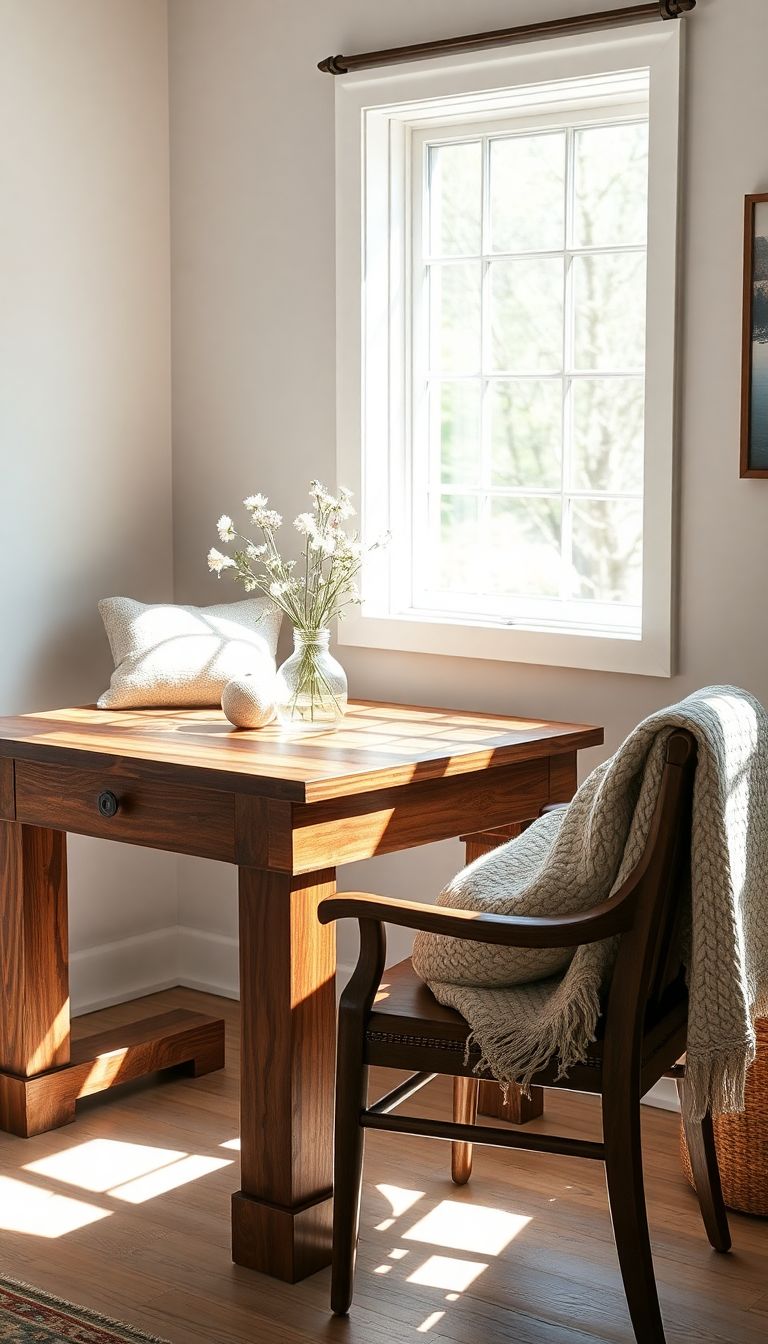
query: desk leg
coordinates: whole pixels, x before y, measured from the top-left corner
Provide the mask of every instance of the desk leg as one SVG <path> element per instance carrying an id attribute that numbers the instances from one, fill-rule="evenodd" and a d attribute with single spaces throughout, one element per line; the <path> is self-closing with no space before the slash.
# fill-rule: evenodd
<path id="1" fill-rule="evenodd" d="M 49 1070 L 69 1064 L 70 1057 L 70 1024 L 68 966 L 68 927 L 66 841 L 65 833 L 0 820 L 0 1108 L 0 1129 L 24 1136 L 52 1128 L 74 1119 L 75 1099 L 49 1091 L 43 1094 L 24 1084 Z"/>
<path id="2" fill-rule="evenodd" d="M 22 1137 L 33 1136 L 75 1120 L 76 1100 L 163 1069 L 181 1066 L 199 1075 L 224 1066 L 224 1022 L 201 1014 L 179 1010 L 70 1040 L 66 834 L 60 831 L 0 820 L 0 1130 Z"/>
<path id="3" fill-rule="evenodd" d="M 335 936 L 332 925 L 320 926 L 315 914 L 320 900 L 336 891 L 334 869 L 297 877 L 256 868 L 240 868 L 241 1064 L 241 1189 L 233 1198 L 233 1258 L 236 1263 L 293 1283 L 331 1262 L 332 1150 L 335 1035 Z"/>

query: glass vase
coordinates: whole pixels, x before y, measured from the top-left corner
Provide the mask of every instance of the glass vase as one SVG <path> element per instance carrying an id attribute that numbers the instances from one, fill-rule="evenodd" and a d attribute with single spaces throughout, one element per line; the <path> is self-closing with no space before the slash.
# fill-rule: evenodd
<path id="1" fill-rule="evenodd" d="M 294 628 L 294 651 L 278 670 L 276 682 L 276 708 L 279 721 L 284 726 L 307 731 L 328 729 L 340 722 L 346 710 L 348 693 L 347 677 L 343 669 L 329 651 L 330 630 L 304 631 Z"/>

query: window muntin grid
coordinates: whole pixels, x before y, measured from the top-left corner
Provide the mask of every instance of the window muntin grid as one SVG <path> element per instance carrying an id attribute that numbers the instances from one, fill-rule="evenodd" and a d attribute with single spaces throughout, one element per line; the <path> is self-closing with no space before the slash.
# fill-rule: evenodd
<path id="1" fill-rule="evenodd" d="M 524 621 L 635 631 L 640 629 L 641 585 L 647 150 L 647 116 L 621 116 L 563 126 L 504 130 L 470 126 L 424 139 L 416 150 L 412 250 L 412 600 L 414 608 Z M 645 148 L 629 167 L 628 216 L 619 237 L 598 190 L 587 204 L 576 183 L 584 136 L 633 137 Z M 505 158 L 514 165 L 548 158 L 550 171 L 544 226 L 527 218 L 524 199 L 497 189 L 492 164 Z M 435 164 L 444 156 L 457 162 L 475 149 L 478 167 L 469 190 L 453 206 L 460 228 L 447 238 L 444 218 L 436 218 Z M 531 471 L 524 460 L 503 464 L 496 449 L 499 403 L 507 396 L 507 423 L 521 410 L 547 447 Z M 632 450 L 602 454 L 603 483 L 597 488 L 588 468 L 590 432 L 609 444 L 632 427 Z M 599 284 L 619 301 L 607 303 L 585 337 L 585 311 Z M 446 462 L 439 424 L 459 425 L 459 452 Z M 462 319 L 447 335 L 437 321 L 440 296 Z M 506 299 L 513 319 L 504 332 L 493 319 Z M 515 297 L 527 276 L 529 309 Z M 598 573 L 589 572 L 589 545 L 599 561 Z M 632 409 L 619 425 L 617 410 Z M 535 416 L 525 400 L 538 402 Z"/>

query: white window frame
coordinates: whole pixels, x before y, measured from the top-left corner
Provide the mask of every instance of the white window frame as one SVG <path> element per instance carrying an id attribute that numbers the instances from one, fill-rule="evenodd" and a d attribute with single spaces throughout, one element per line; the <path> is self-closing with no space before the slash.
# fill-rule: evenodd
<path id="1" fill-rule="evenodd" d="M 338 481 L 354 490 L 360 502 L 365 537 L 390 529 L 401 541 L 368 561 L 362 579 L 363 602 L 339 627 L 339 642 L 356 646 L 666 676 L 673 675 L 677 255 L 682 23 L 660 23 L 656 28 L 630 28 L 507 49 L 336 77 Z M 441 124 L 455 110 L 457 124 L 479 115 L 491 123 L 516 108 L 555 121 L 562 110 L 626 104 L 628 116 L 649 80 L 649 200 L 642 629 L 640 635 L 506 623 L 498 618 L 409 610 L 402 595 L 410 589 L 411 564 L 408 546 L 402 543 L 410 495 L 407 385 L 410 277 L 408 273 L 410 212 L 406 213 L 413 137 L 430 127 L 430 101 Z M 593 81 L 603 75 L 597 98 Z"/>

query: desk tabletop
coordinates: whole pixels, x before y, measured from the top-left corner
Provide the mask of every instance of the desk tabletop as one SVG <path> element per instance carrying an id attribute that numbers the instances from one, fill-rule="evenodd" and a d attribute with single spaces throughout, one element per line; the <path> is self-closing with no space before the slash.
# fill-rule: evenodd
<path id="1" fill-rule="evenodd" d="M 306 735 L 274 726 L 251 731 L 234 730 L 220 711 L 214 709 L 101 711 L 91 706 L 0 718 L 0 757 L 78 765 L 108 763 L 131 767 L 151 778 L 273 796 L 307 803 L 426 780 L 432 780 L 575 751 L 603 743 L 603 731 L 600 727 L 418 706 L 352 701 L 340 728 Z"/>

